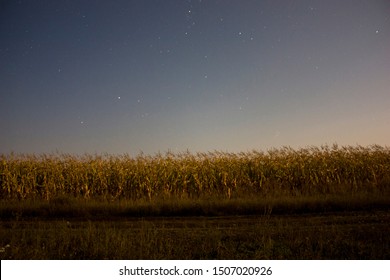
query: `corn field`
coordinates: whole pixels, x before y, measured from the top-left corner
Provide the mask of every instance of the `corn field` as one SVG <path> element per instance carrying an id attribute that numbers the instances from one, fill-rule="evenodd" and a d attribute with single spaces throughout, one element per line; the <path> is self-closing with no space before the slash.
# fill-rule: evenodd
<path id="1" fill-rule="evenodd" d="M 88 199 L 95 198 L 114 199 L 145 199 L 150 200 L 163 197 L 188 198 L 209 197 L 207 196 L 230 198 L 248 195 L 258 195 L 265 196 L 273 194 L 306 195 L 328 194 L 329 193 L 386 190 L 390 188 L 390 148 L 376 145 L 367 147 L 358 146 L 354 147 L 350 146 L 340 147 L 334 145 L 330 146 L 313 147 L 296 150 L 289 148 L 273 149 L 266 152 L 256 151 L 237 153 L 212 152 L 192 154 L 188 152 L 176 154 L 169 153 L 152 156 L 139 155 L 135 157 L 127 155 L 116 156 L 110 155 L 89 155 L 77 156 L 65 154 L 19 155 L 14 154 L 0 155 L 0 199 L 22 199 L 35 198 L 49 200 L 57 196 L 66 195 Z"/>

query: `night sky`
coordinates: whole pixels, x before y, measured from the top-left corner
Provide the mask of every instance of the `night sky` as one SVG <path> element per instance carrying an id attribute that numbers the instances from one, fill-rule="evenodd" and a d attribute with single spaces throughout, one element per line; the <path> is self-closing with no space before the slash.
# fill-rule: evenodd
<path id="1" fill-rule="evenodd" d="M 341 145 L 390 145 L 390 1 L 360 0 L 301 1 L 197 0 L 138 0 L 22 1 L 0 1 L 0 153 L 72 153 L 149 154 L 186 151 L 195 152 L 221 151 L 236 152 L 267 149 L 288 146 L 295 148 L 337 143 Z"/>

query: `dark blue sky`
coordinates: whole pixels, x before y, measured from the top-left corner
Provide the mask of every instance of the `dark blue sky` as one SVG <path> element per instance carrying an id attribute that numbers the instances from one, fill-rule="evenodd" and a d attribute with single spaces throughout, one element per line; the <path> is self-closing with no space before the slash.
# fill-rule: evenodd
<path id="1" fill-rule="evenodd" d="M 366 0 L 324 1 L 250 1 L 246 0 L 128 1 L 2 1 L 0 7 L 0 152 L 50 153 L 56 151 L 68 153 L 153 153 L 171 150 L 177 152 L 188 150 L 195 152 L 219 150 L 235 152 L 284 146 L 300 147 L 337 143 L 344 145 L 390 144 L 390 2 Z"/>

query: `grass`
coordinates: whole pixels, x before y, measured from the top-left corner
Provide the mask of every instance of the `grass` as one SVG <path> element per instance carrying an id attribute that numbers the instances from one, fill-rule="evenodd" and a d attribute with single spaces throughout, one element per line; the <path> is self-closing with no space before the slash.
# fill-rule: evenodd
<path id="1" fill-rule="evenodd" d="M 32 219 L 38 217 L 42 220 L 65 219 L 73 219 L 87 221 L 91 221 L 120 219 L 130 217 L 178 217 L 205 216 L 210 217 L 230 215 L 284 215 L 308 213 L 312 214 L 341 211 L 364 211 L 387 210 L 390 205 L 390 195 L 382 193 L 367 193 L 363 192 L 352 196 L 342 195 L 303 196 L 297 197 L 274 197 L 262 198 L 256 197 L 252 198 L 220 199 L 180 199 L 158 200 L 153 202 L 142 200 L 133 201 L 129 200 L 122 200 L 114 203 L 110 201 L 87 200 L 63 197 L 47 201 L 26 200 L 22 201 L 10 200 L 0 205 L 0 216 L 3 221 Z"/>
<path id="2" fill-rule="evenodd" d="M 255 258 L 280 259 L 388 259 L 390 237 L 390 148 L 375 145 L 367 147 L 340 147 L 334 145 L 294 150 L 290 148 L 274 149 L 264 152 L 255 151 L 236 154 L 218 152 L 193 154 L 189 153 L 130 157 L 131 156 L 91 155 L 76 156 L 60 154 L 44 155 L 0 155 L 0 259 L 228 259 L 251 259 Z"/>
<path id="3" fill-rule="evenodd" d="M 364 212 L 332 213 L 325 215 L 253 216 L 208 217 L 130 218 L 117 221 L 93 221 L 83 222 L 62 220 L 44 221 L 2 222 L 0 229 L 0 238 L 4 251 L 0 253 L 1 259 L 202 259 L 389 259 L 390 255 L 389 212 L 376 211 L 368 213 Z"/>

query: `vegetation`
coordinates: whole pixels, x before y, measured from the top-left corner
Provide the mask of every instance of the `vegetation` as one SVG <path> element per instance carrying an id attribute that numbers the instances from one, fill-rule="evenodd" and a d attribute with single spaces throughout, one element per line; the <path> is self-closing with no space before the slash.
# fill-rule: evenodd
<path id="1" fill-rule="evenodd" d="M 0 228 L 0 259 L 310 259 L 379 259 L 388 260 L 390 256 L 390 214 L 382 211 L 364 212 L 330 214 L 326 215 L 273 215 L 230 217 L 207 217 L 131 218 L 112 221 L 72 221 L 63 220 L 45 221 L 39 220 L 2 222 Z"/>
<path id="2" fill-rule="evenodd" d="M 193 154 L 189 153 L 148 156 L 142 155 L 137 156 L 89 155 L 77 156 L 61 154 L 43 155 L 0 155 L 0 258 L 5 259 L 231 259 L 388 259 L 390 250 L 390 148 L 378 146 L 362 147 L 340 147 L 333 145 L 296 150 L 289 148 L 275 149 L 264 152 L 255 151 L 237 154 L 217 152 Z"/>
<path id="3" fill-rule="evenodd" d="M 143 199 L 150 201 L 163 198 L 199 198 L 203 197 L 222 198 L 233 198 L 257 195 L 261 197 L 272 195 L 284 195 L 295 196 L 346 193 L 350 194 L 361 191 L 382 191 L 388 188 L 390 183 L 390 149 L 378 146 L 364 147 L 341 147 L 335 145 L 331 148 L 327 146 L 295 150 L 288 148 L 271 150 L 266 153 L 254 151 L 246 153 L 234 154 L 217 152 L 205 154 L 201 153 L 194 155 L 189 153 L 148 156 L 141 155 L 134 158 L 127 155 L 121 156 L 113 156 L 87 155 L 80 157 L 68 155 L 2 155 L 0 169 L 0 199 L 18 199 L 23 200 L 28 198 L 50 200 L 56 197 L 65 195 L 85 199 L 97 198 L 109 200 L 124 199 L 136 200 Z"/>

